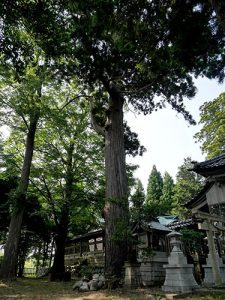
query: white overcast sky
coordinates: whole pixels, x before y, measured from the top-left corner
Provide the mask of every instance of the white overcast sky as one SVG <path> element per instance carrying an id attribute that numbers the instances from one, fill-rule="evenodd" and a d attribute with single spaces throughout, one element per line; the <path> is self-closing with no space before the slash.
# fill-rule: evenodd
<path id="1" fill-rule="evenodd" d="M 156 165 L 158 172 L 159 170 L 163 176 L 166 170 L 175 180 L 178 169 L 183 163 L 185 158 L 189 156 L 196 161 L 204 161 L 205 155 L 201 153 L 200 145 L 196 143 L 193 137 L 195 133 L 199 131 L 200 127 L 199 125 L 191 126 L 184 119 L 182 115 L 178 114 L 170 108 L 166 108 L 146 116 L 129 112 L 124 116 L 132 130 L 138 134 L 141 144 L 144 145 L 147 150 L 142 157 L 130 158 L 126 158 L 129 163 L 137 164 L 141 167 L 133 174 L 140 179 L 146 190 L 149 175 L 152 169 L 153 165 Z M 203 78 L 194 81 L 196 82 L 197 92 L 195 97 L 191 100 L 187 99 L 185 102 L 186 109 L 191 112 L 197 122 L 199 121 L 199 108 L 204 102 L 212 100 L 219 96 L 220 93 L 225 92 L 225 83 L 220 85 L 214 80 L 210 80 Z"/>

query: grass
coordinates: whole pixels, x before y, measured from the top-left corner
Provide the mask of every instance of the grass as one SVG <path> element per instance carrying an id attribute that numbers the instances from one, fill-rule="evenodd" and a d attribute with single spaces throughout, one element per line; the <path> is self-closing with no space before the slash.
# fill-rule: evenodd
<path id="1" fill-rule="evenodd" d="M 31 300 L 69 300 L 73 299 L 80 300 L 162 300 L 167 299 L 160 289 L 152 288 L 154 289 L 147 289 L 126 291 L 124 290 L 108 291 L 104 290 L 95 292 L 79 293 L 72 290 L 73 282 L 50 282 L 46 279 L 42 279 L 22 278 L 24 279 L 19 279 L 15 282 L 7 283 L 0 282 L 0 300 L 16 300 L 20 299 Z M 197 293 L 191 296 L 185 297 L 185 299 L 192 300 L 210 300 L 214 299 L 221 300 L 225 300 L 225 296 L 224 291 L 218 292 Z"/>

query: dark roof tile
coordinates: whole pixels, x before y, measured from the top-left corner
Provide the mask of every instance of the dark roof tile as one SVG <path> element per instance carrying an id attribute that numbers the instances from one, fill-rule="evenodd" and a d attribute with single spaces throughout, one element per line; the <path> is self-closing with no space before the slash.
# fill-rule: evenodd
<path id="1" fill-rule="evenodd" d="M 201 175 L 206 176 L 210 175 L 210 173 L 216 172 L 222 170 L 225 172 L 225 154 L 221 154 L 221 155 L 215 157 L 209 160 L 203 161 L 205 162 L 195 163 L 193 168 L 192 170 Z"/>

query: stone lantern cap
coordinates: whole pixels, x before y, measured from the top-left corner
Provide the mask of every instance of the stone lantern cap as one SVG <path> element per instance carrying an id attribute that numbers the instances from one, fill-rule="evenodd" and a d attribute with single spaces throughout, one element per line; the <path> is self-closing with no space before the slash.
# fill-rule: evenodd
<path id="1" fill-rule="evenodd" d="M 182 246 L 181 238 L 182 234 L 178 232 L 174 231 L 170 232 L 172 233 L 167 234 L 167 237 L 169 238 L 170 242 L 170 244 L 173 248 L 172 247 L 172 252 L 181 252 L 181 244 Z"/>

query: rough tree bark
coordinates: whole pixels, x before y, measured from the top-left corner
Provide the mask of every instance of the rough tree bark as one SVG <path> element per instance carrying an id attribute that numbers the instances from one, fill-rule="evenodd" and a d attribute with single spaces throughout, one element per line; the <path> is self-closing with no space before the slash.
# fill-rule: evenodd
<path id="1" fill-rule="evenodd" d="M 55 252 L 54 256 L 53 265 L 51 268 L 50 273 L 50 280 L 53 281 L 62 281 L 66 279 L 65 276 L 65 266 L 64 261 L 65 249 L 65 245 L 67 234 L 67 230 L 64 230 L 67 228 L 60 228 L 57 233 L 57 234 L 54 239 L 55 243 Z"/>
<path id="2" fill-rule="evenodd" d="M 55 253 L 52 267 L 50 273 L 50 281 L 63 280 L 68 280 L 65 273 L 65 266 L 64 262 L 65 250 L 65 245 L 67 236 L 69 220 L 69 204 L 71 200 L 72 194 L 72 189 L 74 177 L 73 176 L 73 158 L 74 146 L 74 142 L 71 142 L 69 147 L 67 151 L 67 163 L 66 180 L 63 205 L 59 222 L 56 227 L 57 231 L 56 235 L 54 239 L 55 243 Z"/>
<path id="3" fill-rule="evenodd" d="M 123 112 L 123 108 L 124 100 L 116 86 L 107 82 L 103 83 L 110 96 L 109 106 L 107 112 L 107 119 L 105 127 L 105 164 L 106 186 L 106 201 L 104 209 L 105 225 L 105 267 L 106 275 L 109 278 L 113 276 L 119 278 L 121 275 L 122 268 L 127 255 L 127 239 L 128 217 L 127 181 L 125 158 L 124 139 Z"/>
<path id="4" fill-rule="evenodd" d="M 4 280 L 16 280 L 16 269 L 18 252 L 18 248 L 23 218 L 25 208 L 26 200 L 26 195 L 27 191 L 32 160 L 34 147 L 34 142 L 37 124 L 39 117 L 39 111 L 31 118 L 30 125 L 28 131 L 26 142 L 25 154 L 19 184 L 15 194 L 14 201 L 14 207 L 10 223 L 8 236 L 6 244 L 4 248 L 4 259 L 3 259 L 0 271 L 0 278 Z"/>

